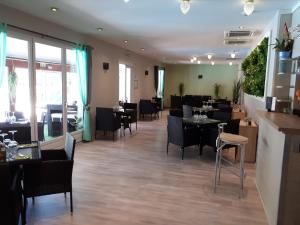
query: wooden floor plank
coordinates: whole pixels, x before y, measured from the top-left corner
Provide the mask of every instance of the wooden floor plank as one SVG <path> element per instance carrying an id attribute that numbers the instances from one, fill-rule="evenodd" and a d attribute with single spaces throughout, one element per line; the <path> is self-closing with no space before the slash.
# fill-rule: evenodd
<path id="1" fill-rule="evenodd" d="M 193 225 L 200 224 L 211 225 L 241 225 L 248 224 L 263 225 L 267 224 L 266 217 L 255 186 L 255 169 L 253 165 L 246 165 L 247 177 L 245 183 L 246 196 L 243 200 L 238 198 L 239 179 L 225 170 L 222 171 L 221 185 L 216 194 L 212 192 L 212 184 L 214 172 L 214 152 L 209 149 L 205 150 L 203 156 L 199 157 L 197 148 L 192 147 L 186 150 L 185 159 L 181 161 L 180 152 L 176 146 L 170 146 L 169 155 L 166 155 L 166 113 L 164 113 L 163 118 L 158 120 L 139 122 L 137 133 L 133 128 L 133 136 L 126 130 L 126 136 L 120 138 L 115 142 L 108 140 L 100 140 L 89 143 L 82 143 L 77 145 L 75 155 L 75 164 L 73 173 L 74 203 L 74 212 L 72 216 L 69 211 L 69 196 L 65 200 L 63 195 L 55 195 L 36 198 L 35 206 L 29 201 L 28 216 L 28 224 L 41 224 L 45 225 L 56 224 L 78 224 L 129 225 Z"/>

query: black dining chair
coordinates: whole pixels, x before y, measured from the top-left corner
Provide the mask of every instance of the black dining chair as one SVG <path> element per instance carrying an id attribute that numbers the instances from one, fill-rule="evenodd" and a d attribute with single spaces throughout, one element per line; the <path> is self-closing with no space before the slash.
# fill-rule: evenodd
<path id="1" fill-rule="evenodd" d="M 193 115 L 193 108 L 191 106 L 187 105 L 183 105 L 182 108 L 183 106 L 183 117 L 188 118 L 188 117 L 192 117 Z"/>
<path id="2" fill-rule="evenodd" d="M 20 168 L 16 168 L 12 171 L 8 163 L 0 163 L 0 177 L 1 181 L 0 190 L 0 225 L 18 225 L 21 217 L 22 221 L 22 225 L 26 223 L 25 218 L 25 211 L 23 207 L 23 202 L 22 191 L 21 180 L 22 176 Z"/>
<path id="3" fill-rule="evenodd" d="M 212 114 L 212 118 L 218 120 L 220 120 L 222 122 L 229 122 L 227 121 L 231 120 L 232 114 L 231 112 L 221 111 L 214 111 Z"/>
<path id="4" fill-rule="evenodd" d="M 168 133 L 167 148 L 167 153 L 168 155 L 169 144 L 171 143 L 175 145 L 180 146 L 180 148 L 182 152 L 182 161 L 184 158 L 184 152 L 185 148 L 191 146 L 196 145 L 200 146 L 200 138 L 199 131 L 197 127 L 188 127 L 184 126 L 183 119 L 178 117 L 172 116 L 168 116 L 168 122 L 167 129 Z"/>
<path id="5" fill-rule="evenodd" d="M 96 139 L 97 130 L 98 131 L 104 131 L 104 134 L 108 131 L 113 133 L 113 141 L 115 136 L 114 135 L 115 131 L 121 128 L 121 121 L 120 117 L 116 116 L 112 108 L 108 108 L 98 107 L 96 109 L 96 120 L 95 139 Z"/>
<path id="6" fill-rule="evenodd" d="M 74 137 L 70 133 L 66 133 L 65 148 L 57 150 L 42 150 L 41 155 L 42 161 L 38 163 L 32 164 L 23 164 L 24 176 L 24 182 L 23 180 L 24 188 L 24 199 L 25 213 L 27 206 L 27 198 L 33 198 L 33 203 L 35 197 L 60 193 L 64 193 L 66 198 L 66 193 L 70 192 L 70 211 L 73 212 L 73 203 L 72 180 L 72 176 L 74 161 L 74 157 L 76 141 Z"/>
<path id="7" fill-rule="evenodd" d="M 158 114 L 159 110 L 157 108 L 154 103 L 151 102 L 151 100 L 141 99 L 139 105 L 140 111 L 140 115 L 142 115 L 144 119 L 145 114 L 146 115 L 151 115 L 151 119 L 152 121 L 152 116 L 154 115 L 158 116 Z"/>
<path id="8" fill-rule="evenodd" d="M 134 123 L 136 123 L 136 131 L 137 129 L 137 120 L 138 122 L 137 113 L 137 103 L 125 103 L 124 102 L 123 107 L 128 116 L 128 119 L 130 127 L 131 129 L 131 124 Z"/>

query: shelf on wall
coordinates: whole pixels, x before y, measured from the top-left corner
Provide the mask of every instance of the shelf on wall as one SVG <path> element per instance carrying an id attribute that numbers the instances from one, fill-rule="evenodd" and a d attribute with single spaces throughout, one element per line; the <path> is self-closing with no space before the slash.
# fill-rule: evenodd
<path id="1" fill-rule="evenodd" d="M 279 85 L 275 87 L 279 89 L 286 88 L 295 88 L 295 86 L 287 86 L 283 85 Z"/>
<path id="2" fill-rule="evenodd" d="M 289 103 L 293 100 L 289 99 L 278 99 L 275 101 L 280 102 L 284 102 Z"/>

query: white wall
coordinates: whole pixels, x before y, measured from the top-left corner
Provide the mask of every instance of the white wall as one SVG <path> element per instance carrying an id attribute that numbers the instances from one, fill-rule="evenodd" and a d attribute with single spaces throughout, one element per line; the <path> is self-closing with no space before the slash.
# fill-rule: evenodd
<path id="1" fill-rule="evenodd" d="M 0 4 L 0 22 L 2 22 L 56 37 L 78 43 L 89 44 L 94 48 L 93 53 L 92 83 L 91 90 L 92 90 L 91 97 L 92 128 L 94 127 L 95 107 L 99 106 L 112 107 L 118 103 L 118 83 L 119 63 L 123 63 L 132 67 L 132 102 L 138 102 L 140 98 L 149 99 L 155 95 L 154 86 L 154 65 L 161 65 L 158 61 L 127 51 L 124 49 L 105 42 L 99 39 L 79 33 L 64 27 L 17 10 Z M 102 68 L 103 62 L 109 62 L 109 69 L 106 73 Z M 138 80 L 138 89 L 133 89 L 133 84 L 134 80 Z M 145 70 L 149 70 L 149 75 L 145 77 Z"/>

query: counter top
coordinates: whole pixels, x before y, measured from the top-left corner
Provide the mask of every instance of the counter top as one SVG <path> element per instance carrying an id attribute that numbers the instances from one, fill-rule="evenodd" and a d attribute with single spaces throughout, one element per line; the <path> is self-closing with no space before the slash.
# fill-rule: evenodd
<path id="1" fill-rule="evenodd" d="M 262 111 L 258 111 L 258 115 L 262 118 L 266 119 L 274 128 L 286 134 L 300 134 L 300 117 L 293 115 L 281 113 L 273 112 Z"/>

